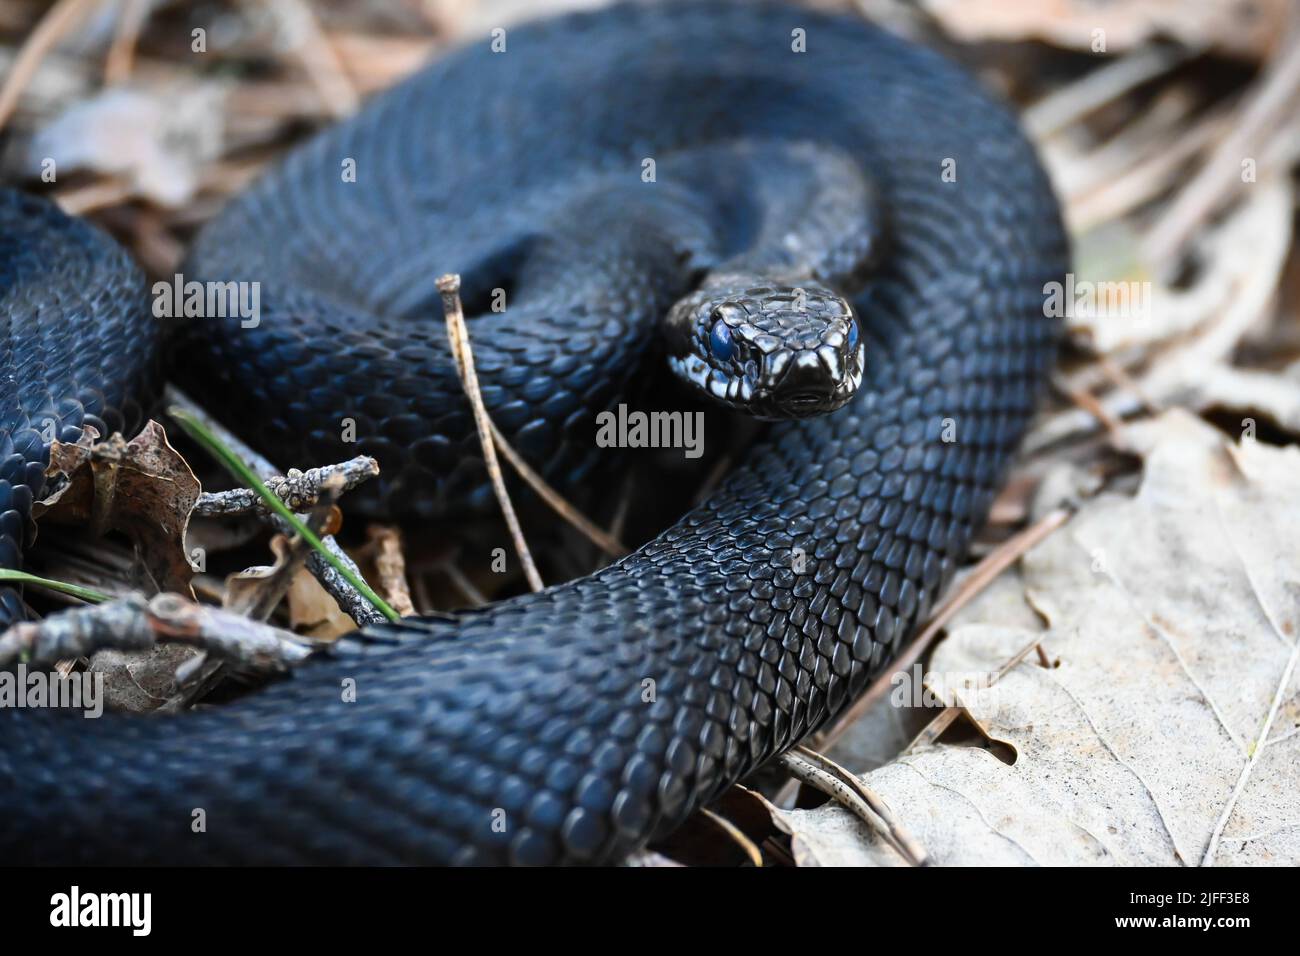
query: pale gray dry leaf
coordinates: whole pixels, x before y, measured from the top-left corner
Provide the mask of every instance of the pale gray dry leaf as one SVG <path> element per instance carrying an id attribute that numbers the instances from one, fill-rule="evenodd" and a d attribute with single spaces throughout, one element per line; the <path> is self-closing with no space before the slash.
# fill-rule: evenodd
<path id="1" fill-rule="evenodd" d="M 222 116 L 226 90 L 223 84 L 187 82 L 170 87 L 147 90 L 115 86 L 74 104 L 35 134 L 27 150 L 27 165 L 31 174 L 39 174 L 48 160 L 54 160 L 57 175 L 76 169 L 125 178 L 134 192 L 161 205 L 175 208 L 191 200 L 199 185 L 201 171 L 221 156 L 223 128 L 211 118 Z"/>
<path id="2" fill-rule="evenodd" d="M 442 0 L 433 0 L 433 6 L 445 8 L 450 5 L 460 6 L 442 19 L 451 26 L 458 35 L 466 36 L 501 28 L 541 15 L 537 0 L 485 0 L 481 2 L 459 5 Z M 607 5 L 610 0 L 549 0 L 545 5 L 545 14 L 549 16 L 572 11 L 585 10 Z M 505 37 L 508 51 L 509 37 Z"/>
<path id="3" fill-rule="evenodd" d="M 1140 3 L 1099 3 L 1094 0 L 923 0 L 923 5 L 954 36 L 963 41 L 1042 39 L 1068 49 L 1094 51 L 1095 31 L 1104 30 L 1105 53 L 1123 51 L 1159 37 L 1170 37 L 1194 47 L 1211 47 L 1220 52 L 1253 60 L 1264 57 L 1273 47 L 1284 28 L 1290 0 L 1144 0 Z"/>
<path id="4" fill-rule="evenodd" d="M 892 762 L 936 714 L 926 703 L 922 679 L 923 667 L 919 662 L 901 671 L 897 671 L 890 677 L 888 694 L 848 727 L 827 754 L 833 760 L 861 774 Z M 1013 575 L 1005 574 L 995 579 L 981 594 L 979 600 L 988 613 L 1002 623 L 1038 629 L 1040 619 L 1024 599 L 1023 589 Z M 962 579 L 960 575 L 949 591 L 956 591 Z M 972 668 L 983 674 L 986 668 Z"/>
<path id="5" fill-rule="evenodd" d="M 1288 178 L 1270 177 L 1245 189 L 1242 200 L 1223 220 L 1199 234 L 1197 245 L 1202 265 L 1190 288 L 1183 291 L 1162 284 L 1143 265 L 1138 248 L 1140 240 L 1126 224 L 1113 223 L 1080 237 L 1072 304 L 1075 311 L 1066 320 L 1073 339 L 1097 352 L 1110 354 L 1136 346 L 1150 349 L 1170 346 L 1178 349 L 1175 369 L 1181 371 L 1192 358 L 1207 364 L 1222 361 L 1249 326 L 1257 320 L 1277 284 L 1291 246 L 1294 192 Z M 1172 384 L 1158 376 L 1166 392 L 1194 381 L 1196 376 L 1174 374 Z M 1229 312 L 1242 313 L 1236 322 Z M 1233 338 L 1221 330 L 1232 329 Z"/>
<path id="6" fill-rule="evenodd" d="M 1189 413 L 1177 410 L 1128 429 L 1129 440 L 1144 460 L 1143 481 L 1135 497 L 1106 493 L 1085 505 L 1073 521 L 1025 557 L 1020 570 L 962 612 L 931 663 L 940 672 L 993 671 L 1037 637 L 1056 667 L 1042 667 L 1030 656 L 987 692 L 985 728 L 1017 749 L 1017 760 L 1010 767 L 979 746 L 941 744 L 911 751 L 865 777 L 938 864 L 1300 864 L 1300 683 L 1297 626 L 1300 615 L 1300 507 L 1294 495 L 1300 448 L 1233 443 Z M 797 859 L 828 864 L 897 865 L 898 857 L 839 808 L 787 812 Z M 1016 589 L 1046 625 L 1004 612 Z"/>

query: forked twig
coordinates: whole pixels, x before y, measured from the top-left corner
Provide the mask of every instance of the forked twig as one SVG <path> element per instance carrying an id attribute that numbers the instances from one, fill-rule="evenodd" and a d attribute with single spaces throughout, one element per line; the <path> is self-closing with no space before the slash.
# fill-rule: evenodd
<path id="1" fill-rule="evenodd" d="M 473 412 L 486 467 L 495 493 L 530 587 L 534 591 L 542 591 L 544 585 L 535 565 L 504 483 L 504 478 L 497 458 L 491 423 L 482 399 L 459 294 L 460 278 L 454 274 L 446 274 L 437 279 L 437 287 L 441 295 L 450 342 L 464 390 Z"/>
<path id="2" fill-rule="evenodd" d="M 303 511 L 316 505 L 325 484 L 337 476 L 342 479 L 342 493 L 351 490 L 379 473 L 378 462 L 367 456 L 357 456 L 349 461 L 305 470 L 291 469 L 283 476 L 279 475 L 263 478 L 265 485 L 280 498 L 293 511 Z M 269 507 L 252 489 L 236 488 L 227 491 L 202 493 L 194 508 L 194 514 L 211 517 L 216 516 L 228 517 L 249 514 L 264 516 L 270 513 Z"/>
<path id="3" fill-rule="evenodd" d="M 493 438 L 497 447 L 524 481 L 562 518 L 569 523 L 607 554 L 613 557 L 621 557 L 627 554 L 628 550 L 615 535 L 606 532 L 589 519 L 546 483 L 511 446 L 494 422 L 489 419 Z"/>
<path id="4" fill-rule="evenodd" d="M 335 567 L 314 549 L 307 559 L 307 567 L 340 608 L 362 627 L 383 622 L 387 617 Z M 167 385 L 165 393 L 166 405 L 181 408 L 216 436 L 258 475 L 268 478 L 276 477 L 280 473 L 276 466 L 226 429 L 192 399 L 172 385 Z M 345 566 L 359 579 L 360 573 L 356 565 L 337 543 L 331 534 L 321 539 L 323 545 L 339 563 Z M 278 516 L 270 515 L 271 520 L 282 533 L 292 537 L 294 530 Z"/>

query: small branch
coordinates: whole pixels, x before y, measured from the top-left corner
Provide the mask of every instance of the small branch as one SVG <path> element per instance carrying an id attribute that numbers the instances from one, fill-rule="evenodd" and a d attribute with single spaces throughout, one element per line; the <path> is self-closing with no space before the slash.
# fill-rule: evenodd
<path id="1" fill-rule="evenodd" d="M 996 740 L 985 726 L 962 702 L 958 694 L 953 693 L 945 696 L 952 698 L 941 712 L 932 719 L 902 751 L 904 755 L 933 745 L 951 725 L 964 714 L 983 736 L 990 741 Z M 1008 660 L 989 678 L 988 686 L 993 686 L 1015 667 L 1022 663 L 1032 653 L 1041 653 L 1041 643 L 1046 636 L 1044 632 L 1037 635 Z"/>
<path id="2" fill-rule="evenodd" d="M 1180 46 L 1145 46 L 1087 73 L 1080 79 L 1055 90 L 1024 110 L 1021 117 L 1023 125 L 1035 140 L 1045 139 L 1102 107 L 1187 60 L 1200 51 Z"/>
<path id="3" fill-rule="evenodd" d="M 335 565 L 335 569 L 379 611 L 392 622 L 399 617 L 354 570 L 339 562 L 313 531 L 278 498 L 269 491 L 261 480 L 231 448 L 223 444 L 219 438 L 183 409 L 171 408 L 168 413 L 178 424 L 236 478 L 253 488 L 277 516 L 289 524 L 298 535 L 302 537 L 328 562 Z"/>
<path id="4" fill-rule="evenodd" d="M 128 79 L 133 68 L 136 49 L 141 32 L 150 12 L 150 0 L 123 0 L 115 34 L 106 60 L 104 76 L 105 85 L 116 85 Z"/>
<path id="5" fill-rule="evenodd" d="M 346 613 L 361 627 L 382 622 L 387 619 L 349 579 L 361 580 L 359 569 L 330 535 L 320 540 L 325 550 L 332 554 L 332 561 L 316 550 L 308 557 L 307 567 L 342 610 Z M 168 407 L 178 407 L 182 409 L 220 440 L 252 470 L 269 478 L 278 474 L 279 469 L 273 464 L 227 430 L 194 401 L 174 386 L 166 387 L 165 400 Z M 290 524 L 277 515 L 270 516 L 277 528 L 287 535 L 295 533 Z"/>
<path id="6" fill-rule="evenodd" d="M 400 532 L 396 527 L 372 525 L 368 531 L 371 543 L 375 547 L 374 562 L 379 578 L 379 586 L 392 607 L 403 617 L 412 616 L 416 613 L 406 579 L 406 569 Z"/>
<path id="7" fill-rule="evenodd" d="M 92 607 L 72 609 L 40 622 L 21 622 L 0 635 L 0 668 L 24 661 L 47 667 L 59 661 L 89 656 L 100 650 L 146 651 L 161 643 L 184 643 L 247 669 L 263 672 L 284 672 L 314 653 L 312 649 L 289 633 L 239 615 L 187 601 L 176 595 L 164 593 L 148 599 L 138 594 Z"/>
<path id="8" fill-rule="evenodd" d="M 464 390 L 472 408 L 485 463 L 497 498 L 531 589 L 536 592 L 543 589 L 544 585 L 535 565 L 504 483 L 492 435 L 492 426 L 482 399 L 459 295 L 460 279 L 458 275 L 450 274 L 438 278 L 437 285 L 442 298 L 449 338 Z"/>
<path id="9" fill-rule="evenodd" d="M 0 129 L 9 120 L 16 109 L 24 90 L 36 72 L 44 56 L 96 6 L 97 0 L 59 0 L 48 11 L 22 46 L 15 59 L 8 75 L 0 89 Z"/>
<path id="10" fill-rule="evenodd" d="M 312 550 L 310 542 L 300 534 L 293 533 L 288 536 L 287 550 L 264 577 L 244 577 L 227 609 L 261 621 L 266 621 L 289 589 L 297 572 L 305 563 Z M 319 489 L 319 499 L 304 523 L 315 534 L 324 527 L 342 491 L 343 477 L 336 472 Z"/>
<path id="11" fill-rule="evenodd" d="M 355 111 L 360 101 L 356 88 L 344 69 L 334 48 L 309 5 L 301 0 L 275 0 L 268 5 L 290 42 L 290 51 L 300 63 L 318 92 L 321 102 L 336 119 L 340 119 Z M 256 4 L 248 3 L 250 9 L 258 9 Z"/>
<path id="12" fill-rule="evenodd" d="M 1143 248 L 1152 262 L 1163 265 L 1171 261 L 1216 208 L 1242 184 L 1240 164 L 1244 158 L 1252 156 L 1262 163 L 1261 145 L 1270 130 L 1289 122 L 1294 115 L 1293 101 L 1300 88 L 1300 14 L 1292 11 L 1288 28 L 1274 56 L 1238 114 L 1235 126 L 1214 150 L 1198 171 L 1164 211 L 1145 237 Z"/>
<path id="13" fill-rule="evenodd" d="M 823 755 L 800 745 L 781 755 L 780 762 L 796 778 L 833 798 L 876 832 L 911 866 L 924 866 L 928 861 L 928 855 L 921 844 L 906 829 L 881 798 L 858 777 Z"/>
<path id="14" fill-rule="evenodd" d="M 264 479 L 267 488 L 274 493 L 293 511 L 301 512 L 314 507 L 320 498 L 322 485 L 336 475 L 344 481 L 340 493 L 351 490 L 379 473 L 378 462 L 367 456 L 358 456 L 346 462 L 303 470 L 291 469 L 283 476 L 278 475 Z M 217 516 L 226 517 L 253 514 L 264 517 L 271 513 L 268 505 L 250 488 L 239 488 L 226 491 L 202 493 L 194 509 L 194 514 L 209 517 Z"/>
<path id="15" fill-rule="evenodd" d="M 344 575 L 318 552 L 313 550 L 309 553 L 306 566 L 339 607 L 360 627 L 383 623 L 388 619 L 351 585 Z M 333 536 L 327 536 L 321 540 L 325 547 L 333 556 L 336 562 L 346 567 L 356 576 L 361 577 L 357 566 L 337 543 Z M 292 534 L 292 530 L 287 523 L 276 517 L 277 526 L 284 534 Z"/>
<path id="16" fill-rule="evenodd" d="M 607 554 L 615 558 L 625 556 L 629 551 L 614 535 L 607 533 L 584 515 L 557 492 L 538 474 L 526 462 L 510 445 L 495 423 L 489 419 L 492 435 L 497 447 L 524 481 L 561 517 Z"/>

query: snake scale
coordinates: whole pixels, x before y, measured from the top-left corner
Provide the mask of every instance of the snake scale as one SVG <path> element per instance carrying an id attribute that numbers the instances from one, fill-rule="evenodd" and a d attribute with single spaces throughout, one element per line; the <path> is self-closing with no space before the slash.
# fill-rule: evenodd
<path id="1" fill-rule="evenodd" d="M 441 272 L 462 272 L 486 403 L 509 440 L 563 489 L 599 476 L 592 420 L 622 396 L 663 315 L 724 273 L 803 272 L 843 290 L 858 318 L 812 346 L 851 344 L 856 391 L 837 411 L 801 416 L 802 388 L 709 498 L 632 554 L 591 575 L 483 608 L 387 625 L 245 698 L 181 715 L 90 719 L 55 711 L 11 710 L 0 724 L 0 853 L 11 862 L 610 863 L 658 836 L 840 712 L 885 666 L 949 581 L 988 508 L 1053 361 L 1059 329 L 1043 310 L 1043 286 L 1066 271 L 1067 245 L 1049 183 L 1011 114 L 944 58 L 860 21 L 783 5 L 714 3 L 630 4 L 561 17 L 473 40 L 298 149 L 200 232 L 185 267 L 187 277 L 259 280 L 264 292 L 257 328 L 217 320 L 183 323 L 173 373 L 284 465 L 338 460 L 360 451 L 379 458 L 384 479 L 356 497 L 360 511 L 445 513 L 489 504 L 471 419 L 452 368 L 432 283 Z M 150 354 L 158 334 L 141 272 L 106 237 L 39 200 L 7 192 L 0 202 L 0 413 L 0 561 L 19 564 L 51 437 L 75 437 L 84 423 L 131 429 L 155 384 Z M 734 384 L 709 362 L 734 358 L 746 301 L 768 295 L 741 282 L 691 335 L 707 340 L 696 383 L 726 400 L 762 389 L 766 366 L 744 365 Z M 505 312 L 479 308 L 500 286 L 509 288 Z M 358 444 L 340 444 L 341 419 L 356 421 Z M 5 617 L 22 612 L 18 594 L 4 593 Z"/>

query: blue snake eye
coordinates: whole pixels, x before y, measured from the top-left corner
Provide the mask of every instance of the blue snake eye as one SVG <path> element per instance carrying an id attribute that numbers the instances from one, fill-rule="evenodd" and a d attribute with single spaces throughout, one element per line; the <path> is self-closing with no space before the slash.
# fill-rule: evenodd
<path id="1" fill-rule="evenodd" d="M 735 350 L 730 329 L 723 321 L 719 320 L 713 325 L 710 335 L 710 349 L 714 356 L 721 361 L 729 361 L 733 358 Z"/>
<path id="2" fill-rule="evenodd" d="M 859 336 L 859 330 L 856 320 L 850 319 L 847 339 L 848 345 L 852 349 L 857 347 Z"/>

